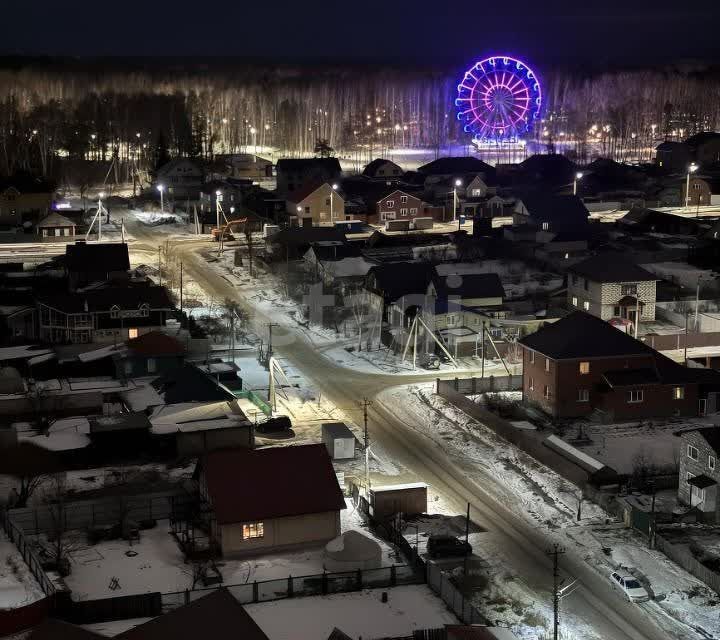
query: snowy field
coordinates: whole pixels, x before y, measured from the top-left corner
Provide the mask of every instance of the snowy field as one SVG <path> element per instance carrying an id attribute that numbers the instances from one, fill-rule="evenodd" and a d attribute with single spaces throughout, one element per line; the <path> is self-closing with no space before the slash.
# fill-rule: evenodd
<path id="1" fill-rule="evenodd" d="M 271 640 L 315 640 L 328 637 L 334 628 L 338 628 L 355 640 L 370 638 L 395 637 L 409 637 L 415 629 L 439 628 L 447 624 L 457 624 L 458 620 L 447 609 L 443 602 L 439 599 L 424 585 L 414 586 L 401 586 L 387 590 L 388 603 L 381 603 L 382 590 L 365 590 L 361 592 L 283 600 L 246 606 L 247 611 Z"/>
<path id="2" fill-rule="evenodd" d="M 651 593 L 660 594 L 652 602 L 641 605 L 651 617 L 673 637 L 692 639 L 720 637 L 720 600 L 702 583 L 670 561 L 658 551 L 649 551 L 645 540 L 637 533 L 613 522 L 601 508 L 587 501 L 583 501 L 581 522 L 576 521 L 579 490 L 555 473 L 497 436 L 491 431 L 433 393 L 432 384 L 392 388 L 379 396 L 389 411 L 401 405 L 405 423 L 430 438 L 469 473 L 467 478 L 535 527 L 547 530 L 550 535 L 583 558 L 603 579 L 618 568 L 636 575 Z M 483 538 L 479 553 L 489 568 L 492 579 L 484 592 L 477 595 L 478 603 L 489 612 L 490 617 L 510 624 L 521 637 L 536 638 L 538 626 L 546 626 L 551 617 L 547 604 L 551 598 L 550 592 L 534 589 L 509 568 L 502 542 L 488 536 Z M 569 605 L 564 624 L 573 632 L 569 637 L 587 640 L 606 640 L 597 637 L 584 621 L 577 618 Z M 405 535 L 412 542 L 415 530 L 406 530 Z"/>

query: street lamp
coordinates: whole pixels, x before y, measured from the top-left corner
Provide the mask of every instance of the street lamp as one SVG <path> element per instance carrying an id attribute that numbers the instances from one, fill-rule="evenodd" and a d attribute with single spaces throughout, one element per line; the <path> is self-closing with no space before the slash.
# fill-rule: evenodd
<path id="1" fill-rule="evenodd" d="M 577 195 L 577 193 L 578 181 L 582 179 L 583 175 L 583 173 L 582 172 L 578 172 L 575 174 L 575 178 L 573 182 L 573 195 Z"/>
<path id="2" fill-rule="evenodd" d="M 158 184 L 157 187 L 158 192 L 159 191 L 160 195 L 161 213 L 164 213 L 164 185 L 162 184 Z"/>
<path id="3" fill-rule="evenodd" d="M 334 220 L 334 195 L 339 186 L 336 182 L 331 185 L 330 204 L 330 218 L 331 224 Z"/>
<path id="4" fill-rule="evenodd" d="M 685 206 L 687 209 L 690 205 L 690 178 L 691 174 L 698 170 L 698 165 L 693 161 L 688 167 L 686 179 L 686 191 Z"/>
<path id="5" fill-rule="evenodd" d="M 453 197 L 453 221 L 457 220 L 457 188 L 462 186 L 462 180 L 458 178 L 454 180 Z"/>

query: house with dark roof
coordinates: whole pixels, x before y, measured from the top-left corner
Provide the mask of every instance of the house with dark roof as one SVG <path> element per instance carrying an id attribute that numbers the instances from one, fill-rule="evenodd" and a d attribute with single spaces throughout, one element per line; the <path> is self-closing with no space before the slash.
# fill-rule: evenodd
<path id="1" fill-rule="evenodd" d="M 322 545 L 340 535 L 340 512 L 346 506 L 330 457 L 324 444 L 305 445 L 256 449 L 238 448 L 213 451 L 200 459 L 195 472 L 200 498 L 207 506 L 207 512 L 212 513 L 211 534 L 225 557 L 274 552 L 278 550 Z"/>
<path id="2" fill-rule="evenodd" d="M 555 322 L 547 325 L 518 341 L 523 351 L 523 399 L 557 418 L 576 418 L 598 412 L 611 421 L 637 420 L 655 417 L 696 416 L 716 409 L 720 387 L 720 372 L 682 366 L 599 318 L 583 312 L 574 312 Z"/>
<path id="3" fill-rule="evenodd" d="M 203 637 L 210 637 L 214 640 L 268 640 L 266 635 L 238 601 L 226 588 L 219 588 L 202 597 L 162 615 L 154 618 L 116 636 L 116 640 L 196 640 Z"/>
<path id="4" fill-rule="evenodd" d="M 76 241 L 75 244 L 66 245 L 64 264 L 68 275 L 70 291 L 74 291 L 92 284 L 106 282 L 124 282 L 128 280 L 130 266 L 128 248 L 127 243 L 87 243 L 83 241 Z"/>
<path id="5" fill-rule="evenodd" d="M 704 522 L 715 523 L 720 522 L 720 502 L 718 492 L 718 484 L 720 484 L 720 425 L 681 430 L 676 435 L 680 438 L 678 499 L 700 513 Z"/>
<path id="6" fill-rule="evenodd" d="M 276 164 L 277 184 L 276 191 L 280 197 L 291 197 L 295 191 L 301 190 L 308 184 L 335 183 L 340 181 L 342 171 L 338 158 L 330 157 L 328 158 L 317 158 L 279 159 Z"/>
<path id="7" fill-rule="evenodd" d="M 186 363 L 181 366 L 167 371 L 151 382 L 151 386 L 157 393 L 162 403 L 167 405 L 191 402 L 217 402 L 234 400 L 235 396 L 213 377 L 210 365 L 197 365 Z"/>
<path id="8" fill-rule="evenodd" d="M 720 132 L 705 131 L 692 135 L 684 141 L 690 149 L 693 160 L 697 163 L 702 166 L 720 162 Z"/>
<path id="9" fill-rule="evenodd" d="M 152 190 L 153 198 L 158 193 L 156 186 L 163 185 L 165 192 L 165 197 L 171 202 L 183 203 L 189 201 L 198 201 L 200 197 L 200 192 L 205 180 L 205 174 L 202 166 L 190 158 L 174 158 L 157 169 L 155 183 Z"/>
<path id="10" fill-rule="evenodd" d="M 371 179 L 385 181 L 392 180 L 399 180 L 404 175 L 404 170 L 397 164 L 389 160 L 381 158 L 376 158 L 366 165 L 361 175 Z"/>
<path id="11" fill-rule="evenodd" d="M 414 316 L 418 308 L 422 308 L 426 302 L 427 289 L 435 274 L 433 266 L 425 262 L 397 262 L 377 265 L 369 269 L 365 282 L 365 288 L 369 295 L 370 317 L 375 318 L 380 318 L 391 326 L 396 327 L 402 327 L 407 326 Z"/>
<path id="12" fill-rule="evenodd" d="M 664 171 L 670 172 L 679 171 L 686 171 L 691 161 L 691 149 L 686 143 L 674 141 L 664 141 L 655 148 L 656 153 L 655 158 L 655 165 Z"/>
<path id="13" fill-rule="evenodd" d="M 690 236 L 697 236 L 704 228 L 699 220 L 676 215 L 672 213 L 637 206 L 630 209 L 623 217 L 618 220 L 618 226 L 623 230 L 633 234 L 642 233 L 660 233 L 675 236 L 681 235 Z"/>
<path id="14" fill-rule="evenodd" d="M 337 183 L 309 183 L 289 193 L 286 202 L 287 213 L 289 217 L 299 218 L 303 223 L 309 219 L 315 224 L 332 224 L 336 221 L 345 219 L 345 200 L 337 188 Z"/>
<path id="15" fill-rule="evenodd" d="M 19 173 L 14 176 L 7 178 L 0 178 L 0 228 L 22 228 L 31 230 L 39 220 L 48 214 L 50 210 L 55 189 L 55 185 L 49 181 L 24 173 Z"/>
<path id="16" fill-rule="evenodd" d="M 302 258 L 312 246 L 320 245 L 325 247 L 347 245 L 347 240 L 343 230 L 335 226 L 327 226 L 297 227 L 293 226 L 279 231 L 265 238 L 267 254 L 274 260 L 294 260 Z"/>
<path id="17" fill-rule="evenodd" d="M 139 283 L 125 286 L 108 286 L 71 293 L 46 294 L 37 298 L 40 338 L 53 343 L 81 343 L 122 341 L 135 338 L 144 333 L 164 327 L 168 316 L 174 307 L 166 288 Z"/>
<path id="18" fill-rule="evenodd" d="M 592 256 L 568 268 L 567 299 L 569 309 L 579 309 L 605 320 L 616 318 L 627 320 L 634 326 L 639 317 L 640 321 L 655 321 L 656 289 L 657 277 L 621 254 L 613 253 L 606 253 Z"/>
<path id="19" fill-rule="evenodd" d="M 135 377 L 159 375 L 182 366 L 186 351 L 185 346 L 177 339 L 159 331 L 150 331 L 127 341 L 125 351 L 115 359 L 119 377 Z"/>
<path id="20" fill-rule="evenodd" d="M 449 178 L 458 177 L 462 175 L 471 174 L 479 175 L 483 177 L 495 176 L 495 169 L 490 165 L 477 158 L 470 156 L 464 157 L 450 157 L 440 158 L 424 165 L 420 166 L 417 171 L 427 177 L 429 175 L 449 177 Z"/>
<path id="21" fill-rule="evenodd" d="M 556 195 L 536 192 L 522 195 L 517 199 L 513 213 L 513 225 L 527 225 L 538 230 L 555 232 L 568 231 L 576 231 L 587 227 L 589 212 L 579 197 L 574 195 Z"/>
<path id="22" fill-rule="evenodd" d="M 423 201 L 420 197 L 399 189 L 389 188 L 374 204 L 372 209 L 368 210 L 367 217 L 368 222 L 373 223 L 385 222 L 391 220 L 412 220 L 426 217 L 438 220 L 443 218 L 443 208 L 435 207 Z"/>

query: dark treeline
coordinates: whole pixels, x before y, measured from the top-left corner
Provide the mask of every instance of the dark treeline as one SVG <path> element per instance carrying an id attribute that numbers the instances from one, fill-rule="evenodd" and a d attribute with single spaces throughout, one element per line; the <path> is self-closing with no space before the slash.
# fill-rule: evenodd
<path id="1" fill-rule="evenodd" d="M 361 147 L 369 157 L 397 147 L 443 148 L 468 142 L 457 126 L 453 104 L 457 74 L 442 70 L 341 67 L 296 68 L 285 66 L 195 65 L 192 70 L 168 63 L 129 68 L 73 65 L 21 64 L 15 61 L 0 68 L 0 175 L 24 169 L 55 176 L 62 158 L 113 161 L 127 173 L 152 166 L 159 148 L 171 153 L 211 159 L 215 154 L 271 147 L 288 156 L 311 153 L 317 139 L 326 139 L 340 153 L 352 153 Z M 551 151 L 556 146 L 584 161 L 597 153 L 620 160 L 647 160 L 654 144 L 663 139 L 679 139 L 701 130 L 717 129 L 720 122 L 720 77 L 716 69 L 687 71 L 616 71 L 585 76 L 575 72 L 543 72 L 545 120 L 535 131 L 535 139 Z"/>

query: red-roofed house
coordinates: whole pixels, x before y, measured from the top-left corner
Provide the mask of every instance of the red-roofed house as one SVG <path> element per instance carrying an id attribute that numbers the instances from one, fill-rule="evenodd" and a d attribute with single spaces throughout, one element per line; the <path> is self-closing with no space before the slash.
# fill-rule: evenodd
<path id="1" fill-rule="evenodd" d="M 255 450 L 242 448 L 220 450 L 209 453 L 199 461 L 195 474 L 201 499 L 208 504 L 213 516 L 210 526 L 212 535 L 224 555 L 242 555 L 298 547 L 322 545 L 340 535 L 340 510 L 346 507 L 330 457 L 323 443 L 297 446 L 264 448 Z"/>
<path id="2" fill-rule="evenodd" d="M 326 182 L 306 185 L 302 188 L 289 194 L 286 201 L 288 216 L 296 216 L 301 219 L 312 218 L 313 224 L 330 223 L 340 220 L 345 221 L 345 200 L 331 184 Z"/>

